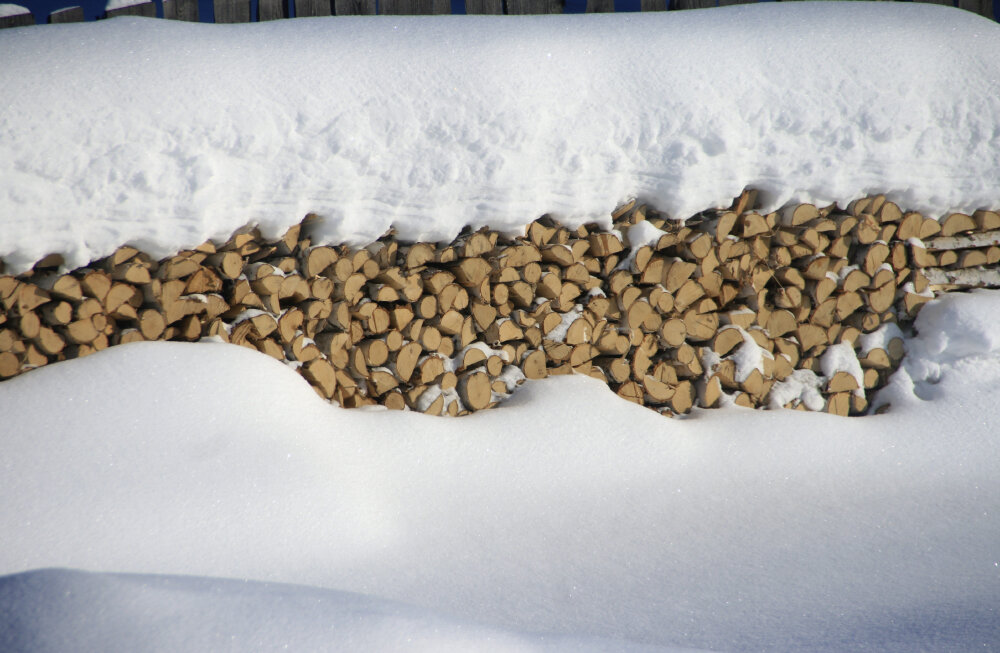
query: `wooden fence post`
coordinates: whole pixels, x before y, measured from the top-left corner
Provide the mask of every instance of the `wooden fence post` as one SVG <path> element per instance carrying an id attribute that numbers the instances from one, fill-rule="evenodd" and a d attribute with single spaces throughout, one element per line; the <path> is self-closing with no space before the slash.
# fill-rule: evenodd
<path id="1" fill-rule="evenodd" d="M 987 18 L 994 19 L 993 4 L 993 0 L 958 0 L 958 7 L 964 10 L 979 14 Z"/>
<path id="2" fill-rule="evenodd" d="M 327 16 L 332 15 L 332 4 L 331 0 L 295 0 L 295 17 L 304 17 Z"/>
<path id="3" fill-rule="evenodd" d="M 139 16 L 156 18 L 156 8 L 154 3 L 149 1 L 109 10 L 105 12 L 105 18 L 112 18 L 118 16 Z"/>
<path id="4" fill-rule="evenodd" d="M 198 0 L 163 0 L 164 18 L 192 22 L 199 22 Z"/>
<path id="5" fill-rule="evenodd" d="M 432 15 L 451 14 L 450 0 L 381 0 L 381 13 L 384 15 Z"/>
<path id="6" fill-rule="evenodd" d="M 48 23 L 53 24 L 79 22 L 83 22 L 85 18 L 82 7 L 77 6 L 68 7 L 51 12 L 48 17 Z"/>
<path id="7" fill-rule="evenodd" d="M 586 7 L 586 13 L 614 13 L 615 9 L 614 0 L 587 0 Z"/>
<path id="8" fill-rule="evenodd" d="M 640 11 L 644 12 L 655 11 L 665 11 L 667 8 L 667 0 L 640 0 Z"/>
<path id="9" fill-rule="evenodd" d="M 288 10 L 288 6 L 284 0 L 259 0 L 257 8 L 257 21 L 260 22 L 288 18 L 289 14 Z"/>
<path id="10" fill-rule="evenodd" d="M 466 0 L 466 13 L 470 15 L 486 14 L 495 15 L 499 15 L 503 14 L 502 0 Z"/>
<path id="11" fill-rule="evenodd" d="M 24 11 L 26 12 L 0 17 L 0 29 L 5 28 L 35 25 L 35 20 L 33 15 L 30 11 L 26 10 Z"/>
<path id="12" fill-rule="evenodd" d="M 670 0 L 670 4 L 669 9 L 674 10 L 679 10 L 713 7 L 715 6 L 715 0 Z"/>
<path id="13" fill-rule="evenodd" d="M 250 0 L 214 0 L 214 18 L 216 23 L 243 23 L 250 22 Z"/>
<path id="14" fill-rule="evenodd" d="M 563 0 L 508 0 L 508 14 L 513 15 L 542 14 L 562 14 L 564 4 Z"/>
<path id="15" fill-rule="evenodd" d="M 339 16 L 350 15 L 376 15 L 376 5 L 375 0 L 334 0 L 335 15 Z"/>

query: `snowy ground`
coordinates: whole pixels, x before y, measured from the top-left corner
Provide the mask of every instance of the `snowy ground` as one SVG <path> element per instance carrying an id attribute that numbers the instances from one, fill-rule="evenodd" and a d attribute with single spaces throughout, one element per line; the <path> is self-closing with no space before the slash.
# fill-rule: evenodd
<path id="1" fill-rule="evenodd" d="M 728 651 L 971 651 L 1000 647 L 1000 292 L 982 291 L 933 301 L 921 314 L 903 367 L 880 398 L 892 405 L 885 415 L 849 419 L 787 411 L 712 410 L 674 421 L 620 400 L 592 378 L 564 377 L 527 384 L 499 408 L 459 419 L 338 408 L 320 400 L 298 373 L 266 356 L 224 344 L 135 343 L 37 370 L 0 385 L 0 651 L 110 650 L 641 650 L 676 647 Z M 54 250 L 79 263 L 128 241 L 163 253 L 258 219 L 273 232 L 318 210 L 330 239 L 373 237 L 393 222 L 406 234 L 450 237 L 465 222 L 515 228 L 547 211 L 587 220 L 634 194 L 682 217 L 757 185 L 773 204 L 793 198 L 846 200 L 875 189 L 907 206 L 933 211 L 993 206 L 1000 196 L 1000 27 L 970 14 L 927 5 L 841 6 L 790 3 L 668 15 L 485 19 L 366 19 L 306 20 L 226 27 L 137 20 L 5 30 L 0 41 L 0 252 L 15 270 Z"/>

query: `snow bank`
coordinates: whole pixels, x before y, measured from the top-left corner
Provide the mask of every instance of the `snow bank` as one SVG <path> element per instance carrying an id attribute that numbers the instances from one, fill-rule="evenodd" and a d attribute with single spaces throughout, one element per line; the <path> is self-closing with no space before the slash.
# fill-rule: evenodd
<path id="1" fill-rule="evenodd" d="M 670 653 L 665 649 L 614 640 L 548 637 L 518 634 L 448 619 L 406 605 L 354 594 L 292 585 L 186 577 L 86 573 L 72 570 L 49 569 L 0 578 L 0 645 L 6 653 L 86 651 L 175 652 L 317 651 L 540 652 L 656 651 Z"/>
<path id="2" fill-rule="evenodd" d="M 273 236 L 311 211 L 327 217 L 320 235 L 330 241 L 368 242 L 394 224 L 404 238 L 449 239 L 468 222 L 515 230 L 546 212 L 572 222 L 604 218 L 620 202 L 634 195 L 680 218 L 731 201 L 746 185 L 762 189 L 767 209 L 793 201 L 844 202 L 877 190 L 905 207 L 931 213 L 997 205 L 1000 184 L 1000 26 L 973 14 L 939 6 L 904 3 L 763 3 L 702 12 L 520 17 L 345 17 L 227 26 L 127 19 L 6 32 L 0 36 L 0 84 L 6 100 L 0 108 L 0 255 L 17 271 L 52 251 L 67 253 L 69 266 L 79 266 L 127 241 L 160 256 L 257 221 Z"/>
<path id="3" fill-rule="evenodd" d="M 908 342 L 908 366 L 935 366 L 936 372 L 906 393 L 898 386 L 887 415 L 851 419 L 792 411 L 711 410 L 673 421 L 618 399 L 596 380 L 573 376 L 528 383 L 500 408 L 453 420 L 396 412 L 346 411 L 322 402 L 294 371 L 268 357 L 228 344 L 135 343 L 34 371 L 0 386 L 0 414 L 4 415 L 0 483 L 0 574 L 61 565 L 99 571 L 200 575 L 306 584 L 401 601 L 453 619 L 520 631 L 735 651 L 974 650 L 995 641 L 1000 580 L 1000 487 L 997 389 L 1000 385 L 1000 292 L 980 292 L 929 303 L 916 322 L 920 336 Z M 151 619 L 169 609 L 154 600 Z"/>
<path id="4" fill-rule="evenodd" d="M 140 4 L 141 4 L 150 0 L 107 0 L 104 9 L 106 11 L 111 11 Z"/>
<path id="5" fill-rule="evenodd" d="M 0 3 L 0 17 L 7 17 L 31 13 L 29 9 L 19 5 L 8 3 Z"/>

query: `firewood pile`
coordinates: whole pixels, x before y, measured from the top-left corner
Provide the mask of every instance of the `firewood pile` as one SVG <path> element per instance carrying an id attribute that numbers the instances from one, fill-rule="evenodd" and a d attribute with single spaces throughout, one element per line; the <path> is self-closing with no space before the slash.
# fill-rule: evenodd
<path id="1" fill-rule="evenodd" d="M 822 409 L 840 415 L 866 413 L 871 392 L 883 386 L 904 355 L 901 339 L 887 339 L 881 347 L 863 348 L 861 336 L 891 323 L 906 324 L 936 292 L 980 286 L 1000 286 L 1000 215 L 992 211 L 950 215 L 939 221 L 902 209 L 880 196 L 857 200 L 844 209 L 803 204 L 765 215 L 754 210 L 755 192 L 746 190 L 727 210 L 711 210 L 680 224 L 635 201 L 614 212 L 611 232 L 593 224 L 570 230 L 545 216 L 528 225 L 524 237 L 510 238 L 490 229 L 466 230 L 450 243 L 403 242 L 390 233 L 362 249 L 312 244 L 309 234 L 312 215 L 275 241 L 265 240 L 254 227 L 243 228 L 222 245 L 210 242 L 159 261 L 127 245 L 77 271 L 61 272 L 62 257 L 51 254 L 22 275 L 0 275 L 0 380 L 49 363 L 84 356 L 120 343 L 161 340 L 192 341 L 212 337 L 253 349 L 294 366 L 321 396 L 348 408 L 375 404 L 439 415 L 460 415 L 494 406 L 525 380 L 579 372 L 602 380 L 621 397 L 669 415 L 723 405 Z M 786 391 L 790 378 L 813 384 L 814 400 Z M 827 364 L 831 353 L 857 361 L 853 368 Z"/>

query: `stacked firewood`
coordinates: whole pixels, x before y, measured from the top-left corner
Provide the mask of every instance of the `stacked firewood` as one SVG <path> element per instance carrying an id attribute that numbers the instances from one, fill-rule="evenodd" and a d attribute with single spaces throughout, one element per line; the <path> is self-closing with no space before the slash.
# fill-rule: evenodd
<path id="1" fill-rule="evenodd" d="M 880 196 L 857 200 L 844 209 L 803 204 L 765 215 L 754 210 L 755 193 L 747 190 L 729 209 L 707 211 L 682 223 L 633 202 L 614 212 L 611 231 L 594 224 L 568 229 L 546 216 L 530 224 L 523 237 L 509 238 L 491 229 L 466 230 L 450 243 L 405 243 L 389 233 L 363 249 L 315 244 L 309 234 L 313 215 L 276 240 L 267 240 L 254 228 L 243 228 L 222 245 L 210 242 L 159 261 L 128 245 L 82 269 L 64 272 L 59 255 L 48 256 L 23 275 L 0 275 L 0 380 L 52 362 L 83 356 L 120 343 L 160 340 L 195 341 L 208 336 L 251 348 L 296 367 L 321 396 L 347 407 L 378 405 L 455 416 L 494 406 L 525 380 L 578 372 L 604 380 L 619 396 L 670 415 L 721 405 L 807 407 L 800 396 L 776 405 L 773 388 L 808 370 L 827 411 L 845 415 L 866 412 L 870 393 L 883 385 L 904 355 L 899 338 L 865 350 L 860 336 L 895 322 L 905 325 L 936 291 L 1000 284 L 995 267 L 1000 258 L 1000 214 L 988 211 L 950 215 L 939 221 L 902 209 Z M 860 365 L 860 375 L 823 363 L 827 350 L 846 344 Z"/>

